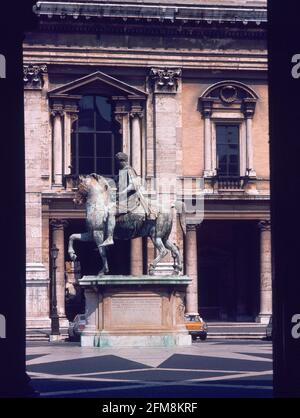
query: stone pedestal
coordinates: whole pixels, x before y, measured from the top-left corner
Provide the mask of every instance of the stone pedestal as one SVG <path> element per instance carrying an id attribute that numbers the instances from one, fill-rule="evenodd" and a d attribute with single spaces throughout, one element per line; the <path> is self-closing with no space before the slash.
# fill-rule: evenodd
<path id="1" fill-rule="evenodd" d="M 158 277 L 148 276 L 106 276 L 102 277 L 94 276 L 84 276 L 79 283 L 85 290 L 87 325 L 81 339 L 81 346 L 98 347 L 103 348 L 108 347 L 145 346 L 160 346 L 191 345 L 191 338 L 184 324 L 184 299 L 187 285 L 192 281 L 186 276 L 175 277 L 171 276 Z"/>

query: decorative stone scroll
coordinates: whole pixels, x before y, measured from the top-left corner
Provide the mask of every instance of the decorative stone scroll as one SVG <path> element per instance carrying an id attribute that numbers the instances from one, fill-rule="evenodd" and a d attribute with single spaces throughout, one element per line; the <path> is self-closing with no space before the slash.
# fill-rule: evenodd
<path id="1" fill-rule="evenodd" d="M 178 88 L 178 82 L 182 74 L 182 70 L 179 68 L 152 68 L 150 71 L 150 78 L 155 92 L 160 93 L 176 93 Z"/>
<path id="2" fill-rule="evenodd" d="M 43 77 L 46 72 L 47 74 L 47 65 L 43 64 L 27 64 L 23 66 L 23 79 L 25 86 L 25 88 L 37 89 L 41 89 L 42 88 L 44 83 L 44 79 Z"/>

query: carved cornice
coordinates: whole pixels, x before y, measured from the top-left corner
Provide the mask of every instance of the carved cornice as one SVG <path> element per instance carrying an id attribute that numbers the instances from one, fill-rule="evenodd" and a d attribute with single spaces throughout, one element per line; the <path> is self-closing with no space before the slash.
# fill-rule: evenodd
<path id="1" fill-rule="evenodd" d="M 33 9 L 36 15 L 40 17 L 44 16 L 51 19 L 56 17 L 63 21 L 68 15 L 77 21 L 80 17 L 101 17 L 122 18 L 147 20 L 151 19 L 164 22 L 179 20 L 186 22 L 186 19 L 192 19 L 196 21 L 225 22 L 235 23 L 240 21 L 245 25 L 252 22 L 258 24 L 258 23 L 267 22 L 267 13 L 266 4 L 263 4 L 259 7 L 247 7 L 239 5 L 222 7 L 221 5 L 217 8 L 200 5 L 195 1 L 193 7 L 182 4 L 180 9 L 173 4 L 166 7 L 158 2 L 151 5 L 135 4 L 131 1 L 122 1 L 124 7 L 112 2 L 108 5 L 103 2 L 90 2 L 78 0 L 75 4 L 72 2 L 66 3 L 46 1 L 38 2 Z"/>
<path id="2" fill-rule="evenodd" d="M 44 83 L 44 79 L 43 77 L 46 72 L 47 74 L 47 65 L 43 64 L 27 64 L 23 65 L 23 79 L 25 87 L 26 88 L 40 89 L 42 88 Z"/>
<path id="3" fill-rule="evenodd" d="M 182 74 L 182 70 L 179 68 L 152 68 L 150 71 L 150 79 L 155 92 L 162 93 L 176 93 L 178 86 L 178 82 Z"/>
<path id="4" fill-rule="evenodd" d="M 132 33 L 137 34 L 145 33 L 154 35 L 160 34 L 188 36 L 207 37 L 216 38 L 216 29 L 220 38 L 220 32 L 225 32 L 225 36 L 241 38 L 246 37 L 266 37 L 267 7 L 242 7 L 238 5 L 234 7 L 227 6 L 209 7 L 196 4 L 192 7 L 171 5 L 157 4 L 148 5 L 122 2 L 122 7 L 118 4 L 106 4 L 102 2 L 84 2 L 79 0 L 75 3 L 45 2 L 38 2 L 34 9 L 35 13 L 39 17 L 41 28 L 55 31 L 59 25 L 61 30 L 76 31 L 116 32 L 128 34 Z"/>

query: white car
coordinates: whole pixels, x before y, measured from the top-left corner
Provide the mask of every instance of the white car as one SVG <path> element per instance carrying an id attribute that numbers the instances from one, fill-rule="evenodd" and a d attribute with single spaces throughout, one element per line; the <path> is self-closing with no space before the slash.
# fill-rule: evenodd
<path id="1" fill-rule="evenodd" d="M 82 332 L 85 328 L 86 324 L 86 318 L 84 314 L 77 314 L 72 322 L 69 322 L 68 334 L 70 339 L 80 337 Z"/>

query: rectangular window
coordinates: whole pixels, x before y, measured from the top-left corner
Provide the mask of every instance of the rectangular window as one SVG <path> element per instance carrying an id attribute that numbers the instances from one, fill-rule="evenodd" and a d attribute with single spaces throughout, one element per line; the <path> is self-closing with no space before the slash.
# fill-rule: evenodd
<path id="1" fill-rule="evenodd" d="M 239 154 L 239 125 L 227 124 L 222 125 L 217 123 L 216 128 L 216 140 L 217 162 L 217 172 L 219 176 L 226 177 L 237 177 L 240 175 Z"/>
<path id="2" fill-rule="evenodd" d="M 112 107 L 107 97 L 88 95 L 81 98 L 79 105 L 79 110 L 78 119 L 75 123 L 72 133 L 71 141 L 71 154 L 72 174 L 89 174 L 93 172 L 106 176 L 112 176 L 116 174 L 115 159 L 115 154 L 120 151 L 122 138 L 119 131 L 119 127 L 112 116 Z"/>

